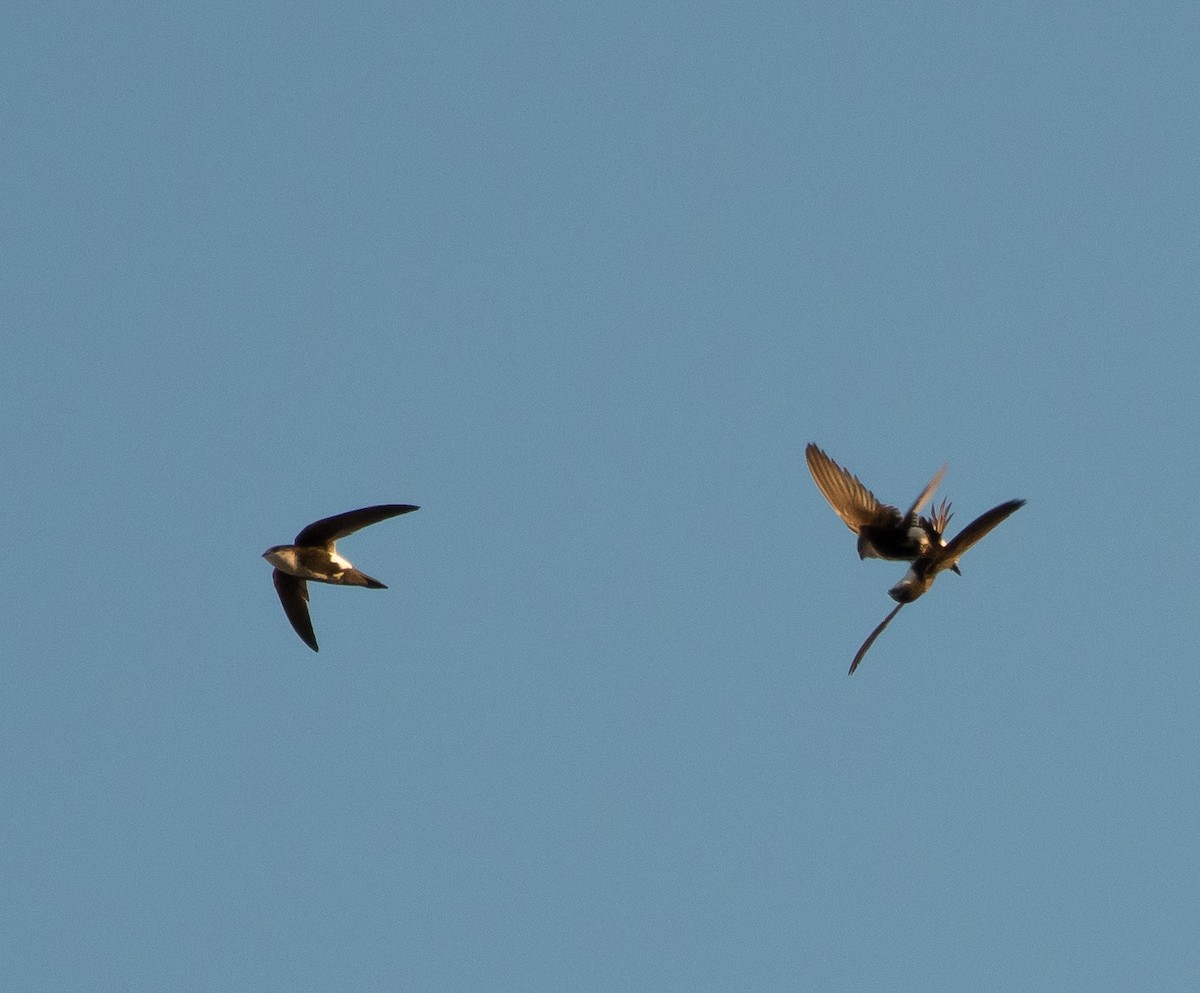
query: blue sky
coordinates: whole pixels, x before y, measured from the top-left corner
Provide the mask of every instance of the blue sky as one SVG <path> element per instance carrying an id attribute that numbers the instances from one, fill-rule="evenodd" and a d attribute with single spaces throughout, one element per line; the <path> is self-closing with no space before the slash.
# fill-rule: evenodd
<path id="1" fill-rule="evenodd" d="M 1200 12 L 1179 3 L 966 8 L 961 4 L 301 4 L 27 4 L 10 11 L 0 42 L 4 361 L 0 365 L 6 554 L 0 705 L 0 861 L 8 983 L 19 990 L 823 990 L 1194 990 L 1198 982 L 1199 672 L 1193 643 L 1195 538 L 1184 520 L 1195 490 Z M 802 450 L 814 440 L 891 502 L 910 500 L 942 462 L 958 525 L 1012 496 L 1030 501 L 888 628 L 852 679 L 845 670 L 904 567 L 855 558 L 854 542 L 807 477 Z M 423 507 L 344 541 L 340 550 L 390 590 L 312 589 L 317 656 L 287 626 L 260 553 L 319 517 L 383 501 Z"/>

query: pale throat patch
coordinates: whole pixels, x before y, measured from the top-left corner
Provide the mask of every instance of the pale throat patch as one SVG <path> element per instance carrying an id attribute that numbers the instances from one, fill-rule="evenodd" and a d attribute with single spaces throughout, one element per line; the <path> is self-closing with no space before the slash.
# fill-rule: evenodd
<path id="1" fill-rule="evenodd" d="M 270 553 L 268 556 L 264 556 L 272 565 L 286 572 L 294 572 L 297 568 L 297 558 L 295 548 L 285 548 Z"/>

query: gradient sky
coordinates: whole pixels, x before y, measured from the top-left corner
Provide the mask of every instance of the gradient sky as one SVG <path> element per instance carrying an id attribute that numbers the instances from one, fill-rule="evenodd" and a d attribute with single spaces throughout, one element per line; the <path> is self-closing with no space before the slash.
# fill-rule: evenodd
<path id="1" fill-rule="evenodd" d="M 14 4 L 0 36 L 3 513 L 9 538 L 0 584 L 0 858 L 6 986 L 21 991 L 913 991 L 1193 991 L 1200 986 L 1195 565 L 1197 318 L 1200 307 L 1200 8 L 1188 4 L 416 3 L 239 3 Z M 943 461 L 957 527 L 1005 498 L 1030 501 L 892 623 L 852 679 L 845 671 L 904 566 L 856 559 L 853 537 L 821 499 L 803 463 L 814 440 L 888 501 L 909 501 Z M 384 501 L 423 508 L 347 539 L 340 550 L 390 590 L 312 588 L 316 656 L 288 628 L 260 553 L 319 517 Z"/>

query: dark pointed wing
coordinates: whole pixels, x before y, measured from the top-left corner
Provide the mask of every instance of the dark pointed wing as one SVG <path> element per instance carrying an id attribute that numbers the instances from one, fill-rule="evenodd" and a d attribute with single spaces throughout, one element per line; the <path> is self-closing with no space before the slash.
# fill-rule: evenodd
<path id="1" fill-rule="evenodd" d="M 296 537 L 294 544 L 304 546 L 330 546 L 339 539 L 366 527 L 392 517 L 418 510 L 419 507 L 412 505 L 378 505 L 348 512 L 320 520 L 307 526 Z"/>
<path id="2" fill-rule="evenodd" d="M 273 573 L 273 582 L 286 615 L 295 631 L 313 651 L 319 651 L 307 606 L 308 596 L 307 584 L 305 580 L 275 569 Z"/>
<path id="3" fill-rule="evenodd" d="M 932 496 L 940 484 L 948 467 L 944 464 L 938 471 L 915 501 L 908 511 L 906 516 L 911 517 L 919 512 L 924 505 Z"/>
<path id="4" fill-rule="evenodd" d="M 1027 502 L 1023 499 L 1008 501 L 984 513 L 969 524 L 942 548 L 936 550 L 929 555 L 937 570 L 950 568 L 962 554 Z"/>
<path id="5" fill-rule="evenodd" d="M 856 654 L 849 669 L 849 674 L 853 674 L 855 670 L 867 652 L 879 636 L 905 604 L 900 602 L 883 620 L 873 631 L 860 648 Z"/>
<path id="6" fill-rule="evenodd" d="M 865 525 L 884 526 L 899 524 L 901 518 L 898 508 L 882 504 L 856 477 L 838 465 L 813 443 L 806 446 L 806 461 L 814 481 L 829 504 L 852 531 L 858 534 Z"/>

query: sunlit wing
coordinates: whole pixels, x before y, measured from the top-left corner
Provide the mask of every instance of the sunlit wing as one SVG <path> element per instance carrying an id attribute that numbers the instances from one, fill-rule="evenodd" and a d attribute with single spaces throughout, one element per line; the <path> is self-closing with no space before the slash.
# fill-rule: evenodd
<path id="1" fill-rule="evenodd" d="M 829 504 L 849 528 L 857 534 L 866 525 L 885 525 L 901 520 L 898 508 L 882 504 L 877 499 L 854 475 L 839 466 L 813 443 L 806 446 L 806 460 L 811 474 L 818 488 Z"/>

